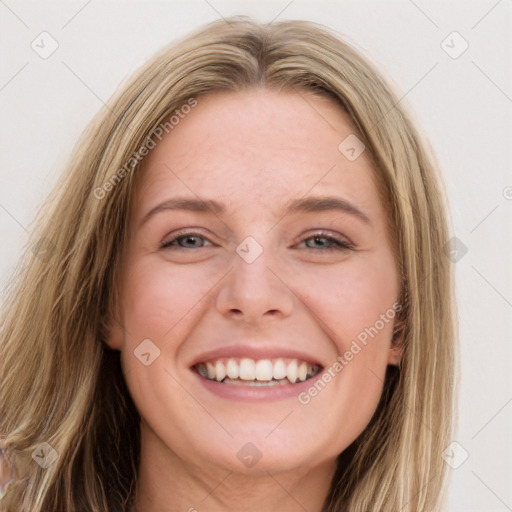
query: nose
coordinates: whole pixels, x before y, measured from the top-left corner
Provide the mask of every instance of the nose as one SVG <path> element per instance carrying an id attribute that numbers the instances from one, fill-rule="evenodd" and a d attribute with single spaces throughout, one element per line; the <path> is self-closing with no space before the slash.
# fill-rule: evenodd
<path id="1" fill-rule="evenodd" d="M 264 249 L 262 253 L 252 262 L 248 262 L 235 252 L 232 259 L 232 268 L 222 281 L 222 286 L 217 296 L 216 307 L 222 315 L 250 323 L 256 323 L 267 319 L 290 316 L 295 296 L 291 288 L 290 278 L 286 274 L 268 249 Z"/>

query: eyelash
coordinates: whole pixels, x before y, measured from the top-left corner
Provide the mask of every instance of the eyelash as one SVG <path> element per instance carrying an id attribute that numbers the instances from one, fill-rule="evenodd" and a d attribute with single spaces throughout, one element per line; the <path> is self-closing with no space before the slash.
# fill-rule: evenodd
<path id="1" fill-rule="evenodd" d="M 335 247 L 315 249 L 313 248 L 307 248 L 316 252 L 325 252 L 338 251 L 353 250 L 355 247 L 348 242 L 339 240 L 329 235 L 322 231 L 320 231 L 302 239 L 299 243 L 303 242 L 310 239 L 320 238 L 336 243 Z M 182 231 L 184 232 L 179 232 L 170 240 L 163 243 L 161 249 L 170 248 L 172 244 L 182 238 L 193 237 L 203 238 L 205 240 L 209 240 L 198 232 L 190 231 Z M 178 249 L 188 249 L 184 247 L 178 247 Z M 199 249 L 203 247 L 191 248 L 194 249 Z"/>

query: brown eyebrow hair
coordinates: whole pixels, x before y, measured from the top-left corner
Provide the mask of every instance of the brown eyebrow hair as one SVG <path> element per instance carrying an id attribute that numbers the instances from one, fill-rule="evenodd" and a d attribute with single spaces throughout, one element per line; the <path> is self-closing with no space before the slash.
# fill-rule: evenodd
<path id="1" fill-rule="evenodd" d="M 306 213 L 326 211 L 341 211 L 352 215 L 366 223 L 371 225 L 371 222 L 367 215 L 354 205 L 346 200 L 339 197 L 331 196 L 314 196 L 292 200 L 284 208 L 284 214 L 305 212 Z M 221 214 L 226 211 L 225 205 L 214 200 L 210 199 L 198 199 L 182 197 L 169 199 L 159 204 L 153 208 L 144 216 L 139 225 L 139 227 L 156 214 L 168 210 L 185 210 L 199 212 Z"/>

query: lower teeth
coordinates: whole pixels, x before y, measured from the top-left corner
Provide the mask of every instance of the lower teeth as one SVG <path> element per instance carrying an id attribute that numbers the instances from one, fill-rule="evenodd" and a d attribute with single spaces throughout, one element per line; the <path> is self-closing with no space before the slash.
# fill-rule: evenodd
<path id="1" fill-rule="evenodd" d="M 234 379 L 226 378 L 220 382 L 233 385 L 238 385 L 261 386 L 273 386 L 286 384 L 290 382 L 286 379 L 266 381 L 251 381 L 239 379 Z"/>

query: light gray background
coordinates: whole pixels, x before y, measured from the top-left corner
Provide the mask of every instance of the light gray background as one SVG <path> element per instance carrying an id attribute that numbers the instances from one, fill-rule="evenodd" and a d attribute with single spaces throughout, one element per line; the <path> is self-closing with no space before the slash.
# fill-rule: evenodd
<path id="1" fill-rule="evenodd" d="M 449 512 L 512 512 L 512 288 L 511 284 L 512 196 L 511 150 L 512 114 L 511 48 L 512 0 L 438 3 L 424 0 L 380 1 L 271 1 L 263 2 L 207 0 L 182 1 L 66 2 L 0 0 L 0 105 L 1 155 L 0 172 L 1 284 L 3 289 L 16 263 L 37 210 L 63 168 L 77 138 L 89 120 L 123 80 L 163 45 L 208 21 L 234 14 L 249 14 L 262 21 L 278 19 L 307 19 L 325 24 L 337 30 L 371 57 L 404 93 L 403 103 L 409 104 L 434 147 L 442 166 L 453 214 L 454 234 L 468 250 L 456 264 L 461 343 L 461 383 L 459 431 L 455 439 L 459 444 L 452 459 L 459 466 L 466 450 L 468 457 L 452 474 Z M 32 41 L 42 46 L 40 32 L 47 31 L 58 43 L 58 49 L 44 60 L 31 47 Z M 440 44 L 451 46 L 452 56 L 463 48 L 463 41 L 452 35 L 456 30 L 470 46 L 456 59 L 447 54 Z"/>

